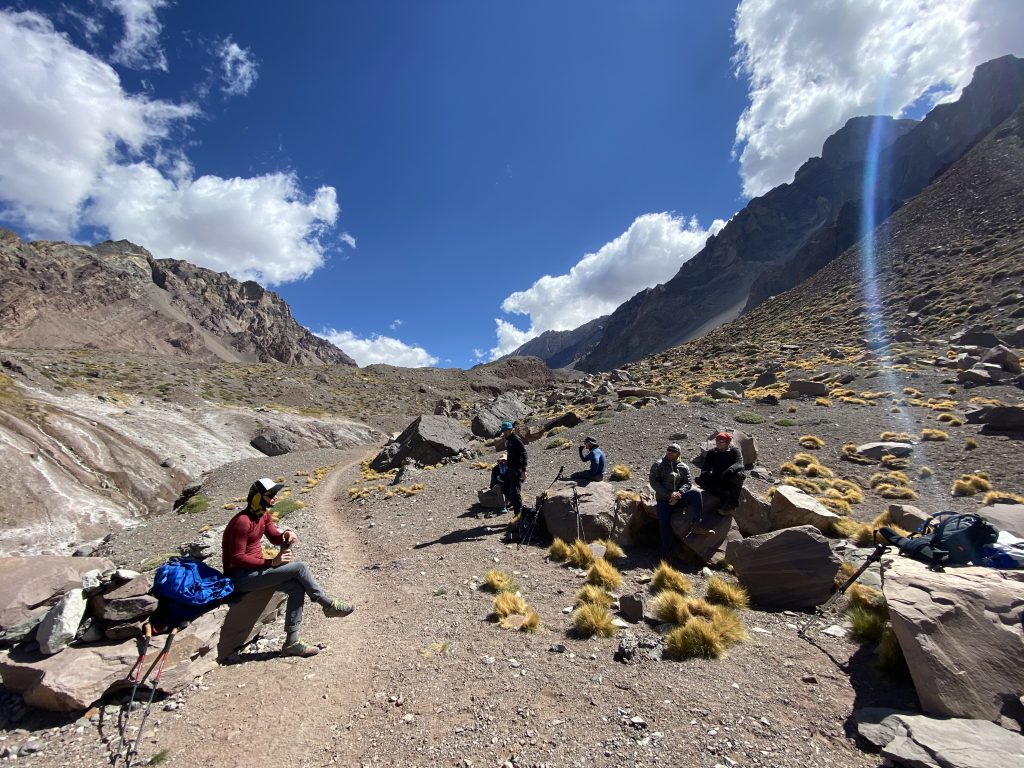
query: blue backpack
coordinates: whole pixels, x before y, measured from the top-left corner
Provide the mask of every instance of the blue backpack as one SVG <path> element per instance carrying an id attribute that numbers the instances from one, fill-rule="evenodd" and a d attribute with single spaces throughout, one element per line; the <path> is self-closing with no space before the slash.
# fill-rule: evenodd
<path id="1" fill-rule="evenodd" d="M 218 605 L 234 591 L 234 583 L 217 570 L 200 561 L 172 557 L 156 570 L 151 593 L 159 599 L 159 606 L 154 616 L 154 623 L 174 625 L 189 621 Z"/>

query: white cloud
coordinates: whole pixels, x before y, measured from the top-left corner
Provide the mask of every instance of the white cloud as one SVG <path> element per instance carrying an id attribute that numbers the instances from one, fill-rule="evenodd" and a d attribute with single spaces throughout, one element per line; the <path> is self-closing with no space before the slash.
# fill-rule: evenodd
<path id="1" fill-rule="evenodd" d="M 196 106 L 158 101 L 126 92 L 112 67 L 74 46 L 40 14 L 0 12 L 0 103 L 5 106 L 0 128 L 0 215 L 35 238 L 70 239 L 86 224 L 148 247 L 158 257 L 176 258 L 271 285 L 307 276 L 324 263 L 327 237 L 339 214 L 335 188 L 324 186 L 307 196 L 294 173 L 275 173 L 249 178 L 195 177 L 192 167 L 170 140 L 171 128 L 200 113 Z"/>
<path id="2" fill-rule="evenodd" d="M 1024 52 L 1024 4 L 1018 0 L 862 0 L 846 3 L 809 3 L 804 0 L 742 0 L 736 12 L 735 38 L 739 48 L 736 58 L 738 71 L 749 79 L 749 105 L 737 122 L 736 139 L 745 194 L 755 196 L 791 179 L 797 168 L 810 157 L 819 155 L 824 140 L 854 115 L 875 114 L 898 115 L 928 91 L 930 103 L 955 97 L 970 79 L 974 66 L 1003 54 Z"/>
<path id="3" fill-rule="evenodd" d="M 431 355 L 423 348 L 410 345 L 397 339 L 375 334 L 368 338 L 359 338 L 350 331 L 338 331 L 331 329 L 326 329 L 318 334 L 347 353 L 361 366 L 376 364 L 387 364 L 402 367 L 424 367 L 435 366 L 439 359 Z"/>
<path id="4" fill-rule="evenodd" d="M 256 65 L 249 50 L 241 47 L 229 36 L 220 43 L 218 53 L 221 63 L 221 75 L 224 92 L 230 95 L 244 95 L 253 87 L 258 77 Z"/>
<path id="5" fill-rule="evenodd" d="M 159 43 L 159 39 L 162 27 L 157 18 L 157 11 L 167 5 L 167 0 L 107 0 L 107 4 L 114 10 L 121 14 L 124 20 L 125 34 L 114 51 L 114 62 L 137 69 L 152 69 L 167 70 L 167 59 Z"/>
<path id="6" fill-rule="evenodd" d="M 394 330 L 401 326 L 403 324 L 403 320 L 399 319 L 394 319 L 389 325 L 390 328 Z"/>
<path id="7" fill-rule="evenodd" d="M 530 319 L 530 330 L 522 331 L 504 319 L 496 319 L 498 343 L 490 352 L 492 360 L 510 352 L 530 339 L 547 330 L 569 330 L 610 312 L 639 291 L 666 281 L 676 274 L 681 265 L 701 249 L 709 236 L 718 232 L 726 223 L 717 219 L 709 229 L 702 229 L 695 218 L 687 220 L 664 212 L 639 216 L 625 232 L 593 253 L 587 254 L 565 275 L 540 277 L 528 290 L 513 293 L 504 300 L 501 307 L 505 312 L 528 315 Z"/>

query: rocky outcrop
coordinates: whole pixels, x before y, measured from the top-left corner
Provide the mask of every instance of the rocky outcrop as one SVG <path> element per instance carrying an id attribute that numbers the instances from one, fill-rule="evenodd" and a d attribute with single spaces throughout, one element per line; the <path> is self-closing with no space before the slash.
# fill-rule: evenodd
<path id="1" fill-rule="evenodd" d="M 828 541 L 813 526 L 800 526 L 729 542 L 726 547 L 726 559 L 733 567 L 737 576 L 750 595 L 752 601 L 761 606 L 771 608 L 800 609 L 820 605 L 828 599 L 841 561 L 832 551 Z"/>
<path id="2" fill-rule="evenodd" d="M 885 578 L 884 591 L 892 626 L 907 662 L 922 708 L 927 714 L 998 721 L 1002 715 L 1017 719 L 1024 712 L 1019 697 L 1024 689 L 1024 639 L 1019 618 L 1024 607 L 1024 572 L 974 567 L 948 568 L 943 572 L 930 571 L 925 564 L 906 558 L 895 558 Z"/>
<path id="3" fill-rule="evenodd" d="M 589 541 L 612 536 L 614 530 L 616 540 L 623 544 L 627 531 L 627 513 L 621 509 L 613 485 L 596 481 L 578 489 L 574 483 L 558 482 L 546 492 L 543 508 L 544 521 L 550 534 L 571 543 L 578 538 L 576 506 L 574 506 L 574 489 L 579 513 L 579 523 L 583 539 Z"/>
<path id="4" fill-rule="evenodd" d="M 551 368 L 560 368 L 569 366 L 589 352 L 599 342 L 609 316 L 602 316 L 572 330 L 564 331 L 546 331 L 518 348 L 505 357 L 532 356 L 542 359 Z"/>
<path id="5" fill-rule="evenodd" d="M 801 526 L 812 526 L 824 533 L 840 517 L 811 496 L 792 486 L 780 485 L 772 497 L 768 516 L 772 530 Z"/>
<path id="6" fill-rule="evenodd" d="M 429 466 L 453 459 L 469 451 L 469 442 L 473 436 L 467 428 L 457 421 L 443 416 L 423 415 L 414 420 L 395 440 L 387 444 L 373 460 L 370 466 L 377 471 L 384 471 L 402 466 L 408 459 L 421 466 Z"/>
<path id="7" fill-rule="evenodd" d="M 525 417 L 531 412 L 531 408 L 516 394 L 511 391 L 500 395 L 490 402 L 481 407 L 472 422 L 471 429 L 473 434 L 481 437 L 490 438 L 499 435 L 501 424 L 505 421 L 515 422 Z"/>
<path id="8" fill-rule="evenodd" d="M 809 160 L 797 171 L 794 180 L 750 201 L 698 254 L 684 264 L 671 280 L 637 294 L 613 311 L 599 344 L 576 364 L 579 369 L 590 371 L 608 370 L 674 346 L 705 332 L 738 314 L 748 302 L 753 284 L 766 269 L 778 266 L 808 244 L 814 234 L 832 226 L 844 205 L 861 197 L 865 161 L 873 132 L 890 160 L 888 184 L 893 201 L 905 201 L 922 191 L 936 176 L 1013 113 L 1024 97 L 1024 60 L 1009 56 L 982 64 L 957 102 L 936 107 L 918 124 L 886 118 L 855 118 L 825 142 L 821 157 Z M 793 270 L 794 282 L 801 270 Z"/>
<path id="9" fill-rule="evenodd" d="M 250 362 L 278 362 L 290 365 L 356 364 L 350 357 L 329 342 L 311 333 L 294 320 L 289 306 L 276 294 L 251 281 L 239 282 L 225 273 L 218 273 L 177 260 L 155 259 L 143 248 L 126 241 L 109 241 L 90 247 L 47 241 L 24 243 L 15 237 L 0 239 L 0 293 L 7 298 L 0 310 L 0 345 L 15 347 L 95 347 L 209 361 Z"/>

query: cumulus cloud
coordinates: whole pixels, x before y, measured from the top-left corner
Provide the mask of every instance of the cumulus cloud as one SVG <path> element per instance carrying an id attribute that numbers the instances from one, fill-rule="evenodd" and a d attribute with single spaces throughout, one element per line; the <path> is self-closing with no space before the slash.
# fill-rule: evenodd
<path id="1" fill-rule="evenodd" d="M 760 195 L 779 184 L 790 181 L 797 168 L 808 158 L 819 154 L 824 140 L 853 116 L 867 114 L 899 115 L 924 96 L 927 106 L 956 97 L 969 81 L 975 65 L 1000 55 L 1024 52 L 1024 4 L 1016 0 L 861 0 L 855 3 L 808 3 L 803 0 L 742 0 L 735 15 L 736 71 L 749 80 L 749 103 L 736 125 L 736 145 L 745 195 Z"/>
<path id="2" fill-rule="evenodd" d="M 324 262 L 329 235 L 339 213 L 335 189 L 326 185 L 307 196 L 295 173 L 275 173 L 249 178 L 195 177 L 193 169 L 170 140 L 173 128 L 200 113 L 196 106 L 154 100 L 126 92 L 112 67 L 73 45 L 39 14 L 0 11 L 0 102 L 6 111 L 0 126 L 0 215 L 35 238 L 72 239 L 81 227 L 89 225 L 148 247 L 157 257 L 179 258 L 241 278 L 274 284 L 306 277 Z"/>
<path id="3" fill-rule="evenodd" d="M 165 54 L 159 43 L 162 26 L 157 18 L 157 12 L 167 5 L 167 0 L 107 0 L 107 5 L 124 17 L 125 36 L 119 41 L 114 53 L 114 62 L 136 69 L 157 69 L 166 71 L 168 67 Z"/>
<path id="4" fill-rule="evenodd" d="M 726 222 L 717 219 L 709 229 L 703 229 L 695 218 L 687 219 L 666 213 L 654 213 L 639 216 L 625 232 L 593 253 L 587 254 L 564 275 L 540 277 L 529 289 L 511 294 L 500 305 L 505 312 L 530 316 L 530 328 L 524 332 L 503 318 L 496 319 L 498 343 L 491 351 L 492 360 L 507 353 L 546 330 L 569 330 L 610 312 L 637 292 L 670 279 L 684 263 L 701 249 L 709 236 L 718 232 Z"/>
<path id="5" fill-rule="evenodd" d="M 246 94 L 254 85 L 258 76 L 257 67 L 250 51 L 241 47 L 229 36 L 220 43 L 217 53 L 220 59 L 222 87 L 226 94 L 235 96 Z"/>
<path id="6" fill-rule="evenodd" d="M 376 364 L 387 364 L 402 367 L 428 367 L 438 364 L 438 358 L 431 355 L 423 348 L 407 344 L 397 339 L 376 334 L 372 335 L 368 338 L 360 338 L 350 331 L 341 331 L 326 329 L 318 335 L 336 345 L 348 354 L 361 366 Z"/>

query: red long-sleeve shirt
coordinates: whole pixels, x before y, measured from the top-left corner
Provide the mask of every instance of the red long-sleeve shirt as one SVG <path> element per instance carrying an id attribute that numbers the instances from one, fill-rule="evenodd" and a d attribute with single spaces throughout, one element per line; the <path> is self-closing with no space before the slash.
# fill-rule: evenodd
<path id="1" fill-rule="evenodd" d="M 283 541 L 283 534 L 276 526 L 269 511 L 256 518 L 246 510 L 238 513 L 230 520 L 225 529 L 222 540 L 222 554 L 224 571 L 234 568 L 256 568 L 269 567 L 272 560 L 264 558 L 262 550 L 262 539 L 264 535 L 272 543 L 279 546 Z"/>

